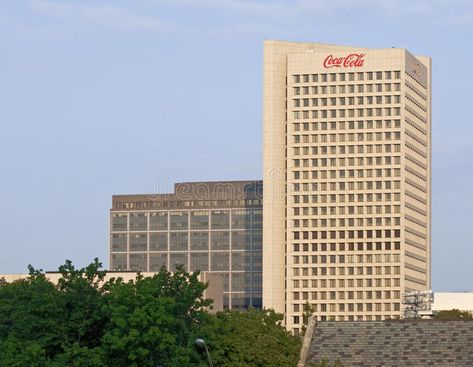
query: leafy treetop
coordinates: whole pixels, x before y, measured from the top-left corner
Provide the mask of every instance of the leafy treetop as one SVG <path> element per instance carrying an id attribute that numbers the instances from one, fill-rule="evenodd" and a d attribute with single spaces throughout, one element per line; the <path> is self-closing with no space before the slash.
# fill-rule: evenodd
<path id="1" fill-rule="evenodd" d="M 111 278 L 105 282 L 106 271 L 101 270 L 102 264 L 96 259 L 85 268 L 76 269 L 69 260 L 59 268 L 61 276 L 57 284 L 50 283 L 43 271 L 29 266 L 28 278 L 9 283 L 0 280 L 0 367 L 63 367 L 106 367 L 207 366 L 205 355 L 193 343 L 197 337 L 204 337 L 217 366 L 295 366 L 299 357 L 300 340 L 287 332 L 281 325 L 282 316 L 271 310 L 250 310 L 246 313 L 231 311 L 214 314 L 206 312 L 213 302 L 202 298 L 206 285 L 199 281 L 199 273 L 189 274 L 182 267 L 171 273 L 164 268 L 151 277 L 138 276 L 133 280 L 126 282 L 121 278 Z"/>

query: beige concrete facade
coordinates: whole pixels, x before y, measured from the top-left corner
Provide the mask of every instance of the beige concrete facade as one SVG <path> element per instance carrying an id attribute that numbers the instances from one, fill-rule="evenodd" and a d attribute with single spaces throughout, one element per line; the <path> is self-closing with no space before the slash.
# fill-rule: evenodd
<path id="1" fill-rule="evenodd" d="M 430 289 L 431 132 L 431 58 L 414 56 L 404 49 L 367 49 L 309 43 L 266 41 L 264 49 L 264 165 L 263 240 L 263 305 L 285 313 L 287 328 L 297 333 L 301 328 L 304 308 L 308 303 L 320 320 L 379 320 L 401 316 L 401 298 L 404 291 Z"/>
<path id="2" fill-rule="evenodd" d="M 432 311 L 441 311 L 457 309 L 457 310 L 469 312 L 469 313 L 473 314 L 473 292 L 434 292 L 434 301 L 432 305 Z"/>

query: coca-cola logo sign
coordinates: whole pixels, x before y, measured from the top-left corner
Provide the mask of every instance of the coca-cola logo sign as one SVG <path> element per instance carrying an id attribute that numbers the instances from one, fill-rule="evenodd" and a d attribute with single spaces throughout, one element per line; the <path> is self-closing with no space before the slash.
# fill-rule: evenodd
<path id="1" fill-rule="evenodd" d="M 325 68 L 338 67 L 343 67 L 347 68 L 356 67 L 362 67 L 364 64 L 364 58 L 365 54 L 359 54 L 353 53 L 355 54 L 350 54 L 344 57 L 334 57 L 333 55 L 329 55 L 324 59 L 323 65 Z"/>

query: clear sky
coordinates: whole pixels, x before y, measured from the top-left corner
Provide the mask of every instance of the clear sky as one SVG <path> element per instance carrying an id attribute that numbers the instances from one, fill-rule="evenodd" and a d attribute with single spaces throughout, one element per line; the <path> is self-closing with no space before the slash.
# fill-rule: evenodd
<path id="1" fill-rule="evenodd" d="M 45 1 L 1 0 L 0 6 L 0 273 L 23 272 L 29 263 L 46 270 L 54 270 L 67 258 L 81 266 L 98 256 L 107 266 L 108 216 L 112 194 L 170 190 L 173 182 L 199 180 L 257 179 L 262 177 L 262 47 L 264 38 L 297 41 L 309 41 L 378 48 L 404 46 L 413 53 L 430 55 L 433 62 L 433 290 L 473 290 L 473 245 L 471 232 L 473 209 L 471 190 L 473 179 L 473 130 L 471 117 L 473 76 L 473 2 L 469 0 L 329 0 L 246 1 L 234 0 L 115 0 Z"/>

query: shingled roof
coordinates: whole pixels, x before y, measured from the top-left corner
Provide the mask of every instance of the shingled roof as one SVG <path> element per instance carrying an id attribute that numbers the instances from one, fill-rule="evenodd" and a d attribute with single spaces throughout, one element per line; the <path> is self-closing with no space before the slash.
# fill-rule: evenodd
<path id="1" fill-rule="evenodd" d="M 344 367 L 359 366 L 368 367 L 411 366 L 417 367 L 428 366 L 448 367 L 446 366 L 462 367 L 473 366 L 473 321 L 469 320 L 397 320 L 375 321 L 332 321 L 316 322 L 312 318 L 306 333 L 300 361 L 297 367 L 309 367 L 314 363 L 320 363 L 324 358 L 332 363 L 338 361 Z"/>

